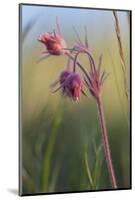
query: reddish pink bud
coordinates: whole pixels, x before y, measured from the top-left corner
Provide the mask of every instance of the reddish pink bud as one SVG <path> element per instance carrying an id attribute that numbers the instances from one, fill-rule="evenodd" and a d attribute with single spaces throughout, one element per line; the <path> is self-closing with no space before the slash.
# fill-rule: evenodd
<path id="1" fill-rule="evenodd" d="M 40 35 L 38 39 L 38 41 L 39 41 L 45 45 L 49 53 L 53 55 L 60 55 L 64 53 L 65 52 L 64 48 L 66 48 L 66 44 L 64 40 L 58 35 L 54 32 L 54 34 L 50 33 L 45 33 Z"/>

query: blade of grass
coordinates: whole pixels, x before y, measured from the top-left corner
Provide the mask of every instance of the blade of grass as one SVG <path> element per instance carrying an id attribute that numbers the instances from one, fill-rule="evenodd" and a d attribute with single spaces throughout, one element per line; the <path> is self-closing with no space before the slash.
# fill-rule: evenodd
<path id="1" fill-rule="evenodd" d="M 91 187 L 93 188 L 94 186 L 92 177 L 91 173 L 88 162 L 88 156 L 86 151 L 84 155 L 85 167 L 86 165 L 86 170 L 88 177 L 89 182 Z"/>
<path id="2" fill-rule="evenodd" d="M 125 72 L 127 72 L 125 60 L 123 48 L 122 39 L 120 28 L 118 16 L 116 11 L 113 11 L 113 15 L 115 20 L 115 30 L 117 38 L 119 50 L 120 58 L 121 65 L 123 74 L 123 78 L 125 91 L 125 95 L 128 101 L 129 101 L 129 91 L 127 79 L 126 75 L 127 73 Z"/>
<path id="3" fill-rule="evenodd" d="M 43 169 L 41 177 L 41 190 L 44 192 L 48 192 L 49 188 L 49 177 L 50 173 L 51 161 L 54 148 L 54 146 L 56 139 L 59 127 L 61 123 L 61 116 L 56 115 L 56 116 L 53 122 L 52 129 L 46 152 L 44 156 L 43 163 Z"/>
<path id="4" fill-rule="evenodd" d="M 101 157 L 101 153 L 102 147 L 104 145 L 100 144 L 102 145 L 99 145 L 98 149 L 96 151 L 96 159 L 94 169 L 92 175 L 93 173 L 93 183 L 96 189 L 98 189 L 99 177 L 101 171 L 99 170 L 100 166 L 101 168 L 100 163 L 102 159 Z"/>
<path id="5" fill-rule="evenodd" d="M 57 181 L 60 169 L 60 164 L 58 163 L 54 170 L 52 175 L 51 182 L 49 185 L 49 192 L 55 192 L 56 186 Z"/>
<path id="6" fill-rule="evenodd" d="M 38 19 L 38 16 L 35 17 L 30 20 L 29 21 L 25 28 L 24 29 L 22 33 L 22 40 L 24 41 L 32 29 L 36 23 Z"/>

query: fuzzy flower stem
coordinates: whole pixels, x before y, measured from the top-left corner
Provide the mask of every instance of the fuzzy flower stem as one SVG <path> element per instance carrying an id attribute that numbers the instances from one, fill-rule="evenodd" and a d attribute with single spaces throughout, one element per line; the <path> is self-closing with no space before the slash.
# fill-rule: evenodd
<path id="1" fill-rule="evenodd" d="M 97 105 L 99 113 L 100 122 L 102 133 L 103 142 L 105 151 L 106 158 L 109 174 L 111 180 L 112 186 L 115 190 L 117 187 L 117 185 L 115 176 L 113 166 L 110 152 L 108 140 L 106 127 L 105 123 L 104 114 L 102 100 L 101 95 L 100 95 L 96 98 L 97 102 Z"/>
<path id="2" fill-rule="evenodd" d="M 87 54 L 89 58 L 90 65 L 92 72 L 96 72 L 96 68 L 94 60 L 90 53 L 89 54 L 88 50 L 84 50 L 83 53 Z M 74 68 L 75 71 L 75 64 L 77 63 L 75 63 L 77 59 L 78 54 L 82 52 L 80 52 L 78 50 L 78 52 L 75 57 Z"/>
<path id="3" fill-rule="evenodd" d="M 88 51 L 84 52 L 88 55 L 91 67 L 91 70 L 95 72 L 96 72 L 96 68 L 95 63 L 91 55 Z"/>
<path id="4" fill-rule="evenodd" d="M 89 58 L 91 68 L 92 72 L 93 70 L 96 71 L 96 69 L 94 61 L 92 57 L 89 52 L 85 51 L 83 53 L 87 54 Z M 82 52 L 78 51 L 74 59 L 74 65 L 73 70 L 75 73 L 76 64 L 78 55 Z M 86 74 L 85 73 L 85 75 L 86 75 Z"/>
<path id="5" fill-rule="evenodd" d="M 78 51 L 75 56 L 74 61 L 73 71 L 74 71 L 75 73 L 76 69 L 77 58 L 80 52 Z"/>
<path id="6" fill-rule="evenodd" d="M 79 61 L 76 62 L 76 63 L 80 68 L 86 76 L 89 81 L 91 82 L 91 81 L 87 72 L 84 67 L 83 67 Z M 64 53 L 74 61 L 75 59 L 73 55 L 72 57 L 72 54 L 68 52 Z M 78 52 L 77 55 L 78 57 Z M 77 59 L 77 58 L 76 57 L 76 59 Z"/>

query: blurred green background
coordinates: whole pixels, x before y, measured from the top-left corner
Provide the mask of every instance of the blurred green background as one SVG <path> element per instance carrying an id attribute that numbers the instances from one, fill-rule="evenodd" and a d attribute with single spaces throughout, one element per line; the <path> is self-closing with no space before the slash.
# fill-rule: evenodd
<path id="1" fill-rule="evenodd" d="M 52 56 L 39 63 L 36 63 L 45 47 L 36 40 L 40 34 L 46 32 L 51 32 L 56 26 L 56 16 L 58 16 L 63 37 L 66 42 L 68 47 L 72 47 L 76 39 L 76 36 L 73 30 L 74 25 L 83 41 L 84 37 L 84 26 L 87 26 L 88 36 L 90 51 L 93 55 L 97 64 L 100 55 L 103 54 L 103 61 L 102 66 L 110 75 L 104 85 L 103 94 L 103 99 L 106 122 L 110 147 L 118 188 L 130 188 L 130 149 L 129 104 L 125 96 L 125 91 L 123 81 L 123 76 L 120 59 L 118 44 L 115 29 L 115 21 L 112 11 L 83 9 L 30 6 L 25 5 L 21 7 L 21 22 L 22 26 L 21 39 L 22 50 L 21 61 L 22 112 L 22 153 L 21 157 L 22 161 L 21 186 L 21 190 L 23 194 L 27 194 L 55 192 L 64 192 L 94 190 L 111 189 L 110 183 L 107 170 L 99 123 L 96 103 L 92 97 L 87 98 L 82 96 L 79 102 L 76 103 L 67 98 L 62 97 L 60 92 L 52 94 L 49 89 L 50 84 L 58 78 L 60 73 L 65 67 L 67 60 L 66 56 Z M 130 61 L 130 30 L 128 18 L 128 12 L 118 11 L 119 20 L 125 60 L 127 68 L 125 72 L 129 83 Z M 85 56 L 80 56 L 81 62 L 89 69 L 88 61 Z"/>

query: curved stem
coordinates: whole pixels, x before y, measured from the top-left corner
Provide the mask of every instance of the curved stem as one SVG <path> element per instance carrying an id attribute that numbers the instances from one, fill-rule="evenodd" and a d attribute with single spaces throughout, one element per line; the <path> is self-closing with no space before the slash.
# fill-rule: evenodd
<path id="1" fill-rule="evenodd" d="M 89 57 L 90 64 L 91 68 L 92 71 L 96 72 L 96 68 L 94 60 L 90 53 L 87 51 L 83 52 L 86 53 Z"/>
<path id="2" fill-rule="evenodd" d="M 89 82 L 91 83 L 90 77 L 89 76 L 87 72 L 84 67 L 83 67 L 79 61 L 78 60 L 76 64 L 80 67 L 80 68 L 86 76 Z M 66 55 L 72 59 L 74 62 L 74 56 L 71 56 L 73 55 L 69 52 L 66 52 L 65 55 Z"/>
<path id="3" fill-rule="evenodd" d="M 99 113 L 100 123 L 102 132 L 102 136 L 104 145 L 105 152 L 107 165 L 110 178 L 112 185 L 112 186 L 115 190 L 117 187 L 116 179 L 115 177 L 112 161 L 110 151 L 108 140 L 106 127 L 105 123 L 104 114 L 103 108 L 101 95 L 99 95 L 97 99 L 95 100 L 97 100 L 97 104 Z"/>
<path id="4" fill-rule="evenodd" d="M 92 56 L 88 51 L 84 51 L 83 53 L 87 54 L 89 58 L 91 68 L 92 72 L 96 72 L 96 68 L 94 60 Z M 77 59 L 77 57 L 80 52 L 79 51 L 76 55 L 75 59 Z M 76 63 L 74 63 L 74 67 L 75 69 L 75 65 Z M 76 60 L 74 61 L 76 62 Z"/>
<path id="5" fill-rule="evenodd" d="M 76 70 L 76 68 L 77 58 L 80 52 L 78 51 L 75 56 L 74 60 L 73 71 L 74 73 Z"/>

